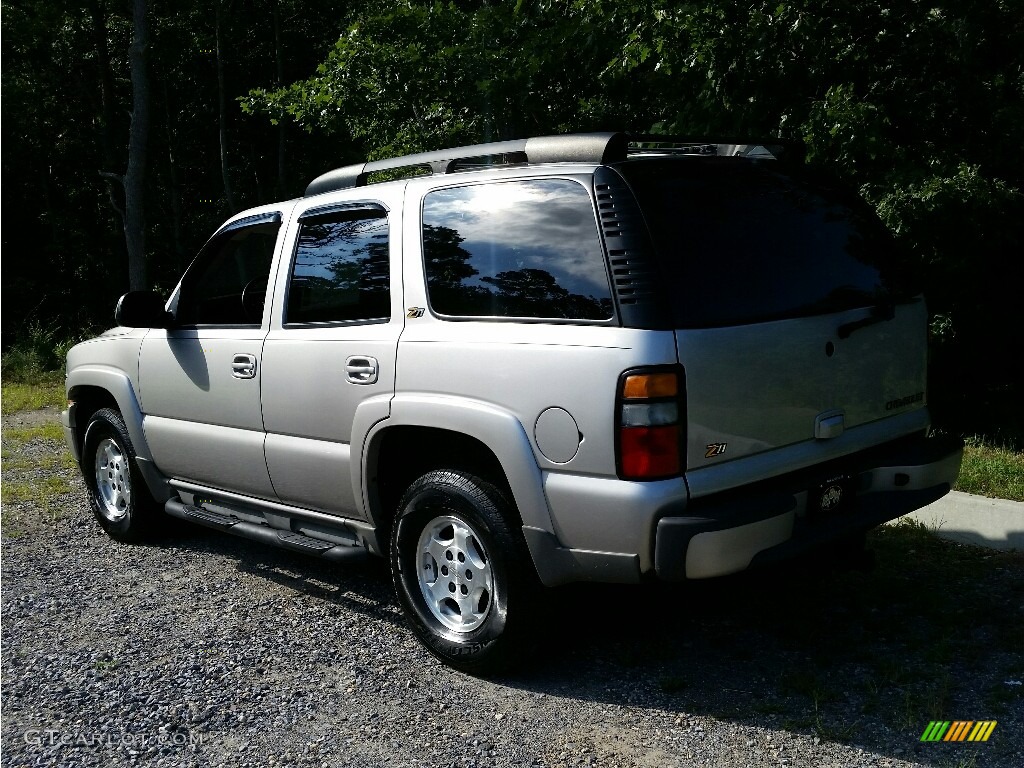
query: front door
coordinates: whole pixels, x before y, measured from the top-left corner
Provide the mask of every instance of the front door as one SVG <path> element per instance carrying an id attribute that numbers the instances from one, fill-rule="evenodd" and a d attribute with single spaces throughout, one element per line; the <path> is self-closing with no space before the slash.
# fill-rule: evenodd
<path id="1" fill-rule="evenodd" d="M 269 307 L 265 307 L 273 260 L 280 230 L 280 214 L 268 213 L 229 224 L 209 241 L 185 275 L 171 306 L 176 319 L 171 329 L 150 331 L 143 343 L 139 363 L 140 396 L 146 437 L 158 469 L 169 477 L 268 499 L 275 498 L 264 456 L 264 433 L 260 395 L 264 341 L 268 329 Z"/>

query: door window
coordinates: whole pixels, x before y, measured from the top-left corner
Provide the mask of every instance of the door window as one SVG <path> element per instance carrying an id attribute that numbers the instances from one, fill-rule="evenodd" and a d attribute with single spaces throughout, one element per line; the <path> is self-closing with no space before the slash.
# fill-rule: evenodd
<path id="1" fill-rule="evenodd" d="M 388 221 L 385 210 L 378 206 L 365 206 L 354 209 L 350 208 L 302 217 L 288 289 L 285 320 L 286 324 L 308 324 L 362 321 L 381 322 L 390 318 L 390 267 Z"/>
<path id="2" fill-rule="evenodd" d="M 280 222 L 280 218 L 276 216 L 271 219 L 228 229 L 212 238 L 203 249 L 184 276 L 175 311 L 176 324 L 181 325 L 225 325 L 240 326 L 261 324 L 265 300 Z"/>

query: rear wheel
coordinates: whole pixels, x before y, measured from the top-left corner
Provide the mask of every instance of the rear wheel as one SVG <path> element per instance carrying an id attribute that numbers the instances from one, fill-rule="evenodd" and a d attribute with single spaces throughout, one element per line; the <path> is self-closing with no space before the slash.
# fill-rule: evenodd
<path id="1" fill-rule="evenodd" d="M 146 487 L 135 462 L 136 454 L 123 419 L 117 411 L 104 408 L 93 414 L 88 425 L 82 455 L 82 469 L 89 495 L 90 503 L 94 515 L 106 533 L 116 540 L 127 542 L 138 541 L 151 531 L 156 512 L 156 505 Z"/>
<path id="2" fill-rule="evenodd" d="M 401 499 L 391 541 L 391 563 L 396 592 L 415 633 L 431 652 L 451 666 L 478 675 L 502 670 L 528 637 L 527 627 L 540 587 L 517 527 L 512 506 L 495 486 L 475 476 L 456 471 L 443 470 L 428 473 L 412 484 Z"/>

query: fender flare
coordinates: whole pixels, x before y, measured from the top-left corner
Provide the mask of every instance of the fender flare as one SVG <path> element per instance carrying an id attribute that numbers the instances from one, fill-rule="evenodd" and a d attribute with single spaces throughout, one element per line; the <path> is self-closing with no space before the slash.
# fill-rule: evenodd
<path id="1" fill-rule="evenodd" d="M 95 387 L 106 391 L 114 398 L 127 428 L 137 456 L 146 460 L 153 461 L 144 433 L 142 411 L 131 380 L 123 371 L 102 366 L 81 366 L 68 373 L 66 387 L 69 395 L 75 387 L 84 386 Z M 83 426 L 76 423 L 76 428 Z"/>
<path id="2" fill-rule="evenodd" d="M 365 478 L 369 469 L 367 465 L 371 445 L 389 428 L 401 426 L 412 426 L 446 430 L 466 435 L 479 441 L 493 451 L 505 474 L 524 525 L 554 533 L 550 511 L 543 488 L 542 475 L 527 433 L 519 419 L 513 414 L 490 404 L 470 399 L 426 394 L 401 394 L 391 400 L 390 415 L 369 427 L 362 440 L 359 463 L 361 480 L 358 496 L 368 513 L 371 508 Z"/>
<path id="3" fill-rule="evenodd" d="M 133 385 L 127 374 L 120 370 L 104 366 L 88 365 L 77 367 L 68 373 L 65 390 L 70 394 L 74 388 L 83 386 L 101 389 L 113 396 L 126 427 L 136 455 L 136 463 L 151 494 L 159 502 L 163 502 L 172 495 L 167 479 L 156 468 L 145 435 L 143 423 L 143 414 Z M 75 417 L 75 430 L 88 425 L 80 425 Z M 85 434 L 82 434 L 82 446 L 85 441 Z"/>

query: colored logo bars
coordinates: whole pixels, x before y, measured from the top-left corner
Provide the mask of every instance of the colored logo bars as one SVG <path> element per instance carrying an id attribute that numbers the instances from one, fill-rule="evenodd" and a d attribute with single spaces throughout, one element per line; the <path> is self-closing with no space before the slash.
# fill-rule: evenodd
<path id="1" fill-rule="evenodd" d="M 956 742 L 970 741 L 974 742 L 987 741 L 995 728 L 997 721 L 931 721 L 922 734 L 920 741 L 925 742 L 935 742 L 939 741 Z"/>

